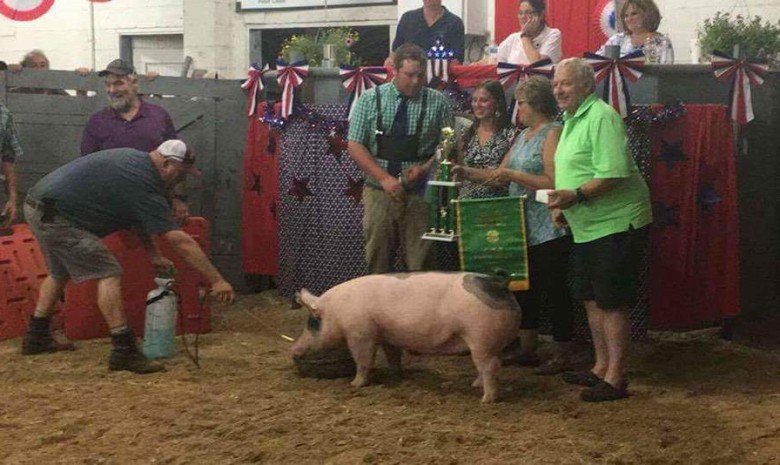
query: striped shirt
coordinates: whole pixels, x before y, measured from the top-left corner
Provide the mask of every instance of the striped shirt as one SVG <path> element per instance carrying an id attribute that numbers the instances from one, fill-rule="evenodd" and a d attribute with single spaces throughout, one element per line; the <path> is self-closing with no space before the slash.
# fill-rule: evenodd
<path id="1" fill-rule="evenodd" d="M 13 116 L 5 105 L 0 102 L 0 155 L 3 162 L 15 162 L 18 157 L 22 156 L 23 152 L 13 121 Z"/>
<path id="2" fill-rule="evenodd" d="M 358 143 L 367 148 L 372 155 L 377 156 L 377 129 L 383 130 L 385 134 L 389 134 L 397 109 L 402 97 L 394 83 L 387 83 L 371 89 L 365 92 L 358 101 L 349 124 L 348 141 Z M 434 154 L 440 138 L 441 129 L 445 127 L 454 127 L 454 120 L 447 97 L 435 90 L 428 88 L 423 88 L 421 92 L 409 100 L 408 104 L 407 129 L 407 134 L 415 135 L 422 107 L 422 92 L 427 92 L 427 106 L 423 122 L 418 154 L 422 160 Z M 377 128 L 376 107 L 376 97 L 379 91 L 382 114 L 382 128 Z M 387 170 L 387 161 L 382 159 L 375 159 L 381 168 Z M 415 161 L 406 161 L 401 163 L 403 170 L 415 164 Z M 367 183 L 375 187 L 380 187 L 379 183 L 373 179 L 368 179 Z"/>

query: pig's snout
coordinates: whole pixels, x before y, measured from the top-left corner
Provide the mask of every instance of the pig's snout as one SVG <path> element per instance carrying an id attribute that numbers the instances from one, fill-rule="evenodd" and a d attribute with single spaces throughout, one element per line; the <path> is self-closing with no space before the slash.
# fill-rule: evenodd
<path id="1" fill-rule="evenodd" d="M 292 357 L 296 358 L 300 358 L 304 355 L 306 351 L 306 347 L 302 344 L 299 344 L 297 340 L 296 343 L 292 346 L 290 350 Z"/>

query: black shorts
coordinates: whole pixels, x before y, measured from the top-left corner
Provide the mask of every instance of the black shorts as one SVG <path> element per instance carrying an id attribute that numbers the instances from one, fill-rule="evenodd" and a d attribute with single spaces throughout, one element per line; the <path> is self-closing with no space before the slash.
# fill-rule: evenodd
<path id="1" fill-rule="evenodd" d="M 589 242 L 573 244 L 571 258 L 571 285 L 573 298 L 584 301 L 595 301 L 601 309 L 626 309 L 634 305 L 636 299 L 640 267 L 646 252 L 647 239 L 650 227 L 646 226 L 638 229 L 631 228 L 627 231 L 610 235 Z"/>

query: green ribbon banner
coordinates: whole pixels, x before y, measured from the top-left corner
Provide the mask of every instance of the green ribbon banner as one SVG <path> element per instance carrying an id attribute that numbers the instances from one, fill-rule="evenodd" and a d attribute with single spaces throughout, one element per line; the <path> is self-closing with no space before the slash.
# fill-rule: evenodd
<path id="1" fill-rule="evenodd" d="M 529 282 L 524 205 L 522 197 L 501 197 L 493 198 L 460 200 L 455 202 L 459 235 L 459 244 L 460 264 L 463 271 L 476 272 L 488 274 L 506 273 L 510 276 L 509 289 L 515 291 L 529 289 Z"/>

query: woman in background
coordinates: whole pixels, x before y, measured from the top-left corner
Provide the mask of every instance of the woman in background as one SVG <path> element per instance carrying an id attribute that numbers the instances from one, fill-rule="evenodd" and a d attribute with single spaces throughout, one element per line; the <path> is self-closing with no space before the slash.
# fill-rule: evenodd
<path id="1" fill-rule="evenodd" d="M 628 0 L 621 9 L 620 16 L 624 32 L 616 34 L 609 38 L 605 44 L 598 50 L 597 54 L 604 55 L 606 50 L 606 46 L 615 45 L 620 46 L 620 57 L 640 49 L 644 51 L 645 55 L 650 63 L 673 64 L 674 60 L 674 51 L 669 37 L 657 31 L 661 18 L 660 11 L 652 0 Z"/>
<path id="2" fill-rule="evenodd" d="M 548 27 L 545 20 L 546 0 L 522 0 L 519 4 L 517 15 L 520 27 L 520 31 L 511 34 L 499 45 L 497 61 L 515 64 L 530 64 L 545 58 L 549 58 L 556 64 L 561 58 L 561 42 L 562 38 L 560 30 Z"/>

